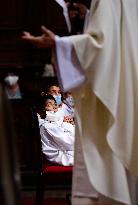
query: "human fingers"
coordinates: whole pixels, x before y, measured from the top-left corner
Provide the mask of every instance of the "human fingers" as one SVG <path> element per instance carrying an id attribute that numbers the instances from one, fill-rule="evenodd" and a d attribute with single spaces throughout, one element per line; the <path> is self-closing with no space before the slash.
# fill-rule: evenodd
<path id="1" fill-rule="evenodd" d="M 47 40 L 47 45 L 50 44 L 48 45 L 52 48 L 53 46 L 54 48 L 56 43 L 55 39 L 55 35 L 52 31 L 48 30 L 45 26 L 42 26 L 41 28 L 43 35 L 43 36 L 45 40 L 45 43 Z"/>
<path id="2" fill-rule="evenodd" d="M 32 35 L 28 32 L 24 31 L 22 37 L 22 39 L 29 39 L 35 36 Z"/>
<path id="3" fill-rule="evenodd" d="M 54 37 L 55 35 L 55 34 L 44 26 L 41 26 L 42 33 L 48 36 Z"/>
<path id="4" fill-rule="evenodd" d="M 31 36 L 27 35 L 29 36 L 23 36 L 22 39 L 29 42 L 34 45 L 38 47 L 43 47 L 42 43 L 43 43 L 41 39 L 41 37 L 37 37 L 30 35 Z"/>
<path id="5" fill-rule="evenodd" d="M 43 35 L 39 36 L 26 35 L 21 38 L 26 41 L 27 41 L 36 46 L 40 48 L 50 48 L 54 47 L 55 43 L 54 44 L 54 40 L 50 40 L 52 39 L 44 35 L 46 34 L 43 34 Z"/>

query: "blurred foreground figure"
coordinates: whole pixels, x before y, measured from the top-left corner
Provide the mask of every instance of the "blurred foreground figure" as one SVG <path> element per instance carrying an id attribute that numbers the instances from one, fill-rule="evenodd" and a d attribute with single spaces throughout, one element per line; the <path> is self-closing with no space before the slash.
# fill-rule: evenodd
<path id="1" fill-rule="evenodd" d="M 0 200 L 1 198 L 1 193 L 3 197 L 3 200 L 2 205 L 19 205 L 20 203 L 20 176 L 18 160 L 18 154 L 16 148 L 15 132 L 14 132 L 12 115 L 9 102 L 6 95 L 2 85 L 0 85 L 0 183 L 1 187 Z"/>
<path id="2" fill-rule="evenodd" d="M 87 179 L 82 184 L 82 179 L 78 180 L 74 176 L 74 184 L 77 183 L 87 188 L 87 180 L 95 189 L 103 200 L 110 204 L 127 204 L 131 205 L 138 204 L 136 197 L 138 190 L 136 180 L 134 177 L 138 178 L 138 86 L 138 20 L 138 0 L 93 0 L 91 6 L 88 25 L 85 34 L 67 37 L 57 37 L 50 31 L 43 27 L 42 28 L 43 35 L 36 37 L 27 32 L 25 32 L 22 38 L 30 42 L 39 47 L 52 48 L 55 50 L 55 57 L 57 61 L 57 72 L 62 89 L 65 91 L 71 90 L 75 99 L 76 117 L 77 124 L 76 129 L 76 138 L 79 138 L 84 158 L 86 168 L 83 173 L 88 173 Z M 92 194 L 87 192 L 84 196 L 91 198 Z M 75 164 L 80 156 L 76 155 Z M 77 169 L 73 170 L 75 174 Z M 73 204 L 76 204 L 73 200 Z"/>

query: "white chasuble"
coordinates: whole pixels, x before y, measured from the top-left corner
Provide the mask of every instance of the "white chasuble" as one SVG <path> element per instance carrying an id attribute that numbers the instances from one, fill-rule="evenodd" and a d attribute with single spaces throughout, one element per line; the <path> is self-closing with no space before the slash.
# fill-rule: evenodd
<path id="1" fill-rule="evenodd" d="M 76 103 L 76 114 L 79 131 L 78 133 L 81 140 L 85 162 L 89 178 L 91 183 L 98 192 L 105 196 L 126 204 L 132 204 L 130 197 L 126 169 L 132 174 L 138 177 L 138 21 L 137 0 L 93 0 L 92 2 L 88 26 L 84 34 L 75 36 L 56 38 L 57 43 L 56 46 L 57 69 L 58 77 L 64 91 L 71 89 L 74 95 Z"/>

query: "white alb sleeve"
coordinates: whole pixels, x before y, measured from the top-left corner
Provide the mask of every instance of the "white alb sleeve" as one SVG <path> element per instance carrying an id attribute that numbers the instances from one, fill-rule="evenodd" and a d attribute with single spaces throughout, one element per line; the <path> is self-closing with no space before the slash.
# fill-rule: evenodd
<path id="1" fill-rule="evenodd" d="M 64 92 L 71 90 L 81 85 L 85 80 L 85 76 L 82 69 L 80 64 L 77 58 L 77 56 L 73 47 L 73 45 L 71 39 L 68 37 L 60 37 L 56 36 L 56 48 L 55 53 L 56 67 L 57 75 L 61 88 Z"/>

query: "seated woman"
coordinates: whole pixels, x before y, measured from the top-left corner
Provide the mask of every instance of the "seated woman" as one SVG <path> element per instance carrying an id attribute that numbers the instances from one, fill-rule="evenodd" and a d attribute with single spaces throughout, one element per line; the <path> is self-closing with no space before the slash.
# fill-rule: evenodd
<path id="1" fill-rule="evenodd" d="M 74 157 L 74 141 L 75 129 L 74 125 L 69 122 L 68 120 L 64 120 L 63 115 L 58 110 L 55 99 L 51 95 L 47 95 L 42 97 L 41 102 L 42 106 L 40 111 L 38 111 L 38 116 L 40 131 L 42 146 L 42 150 L 48 160 L 55 163 L 66 166 L 71 165 L 73 165 Z"/>
<path id="2" fill-rule="evenodd" d="M 59 109 L 62 113 L 65 116 L 63 117 L 74 118 L 74 103 L 73 98 L 71 94 L 71 93 L 68 92 L 64 94 L 63 92 L 61 95 L 61 91 L 59 86 L 57 85 L 53 85 L 49 87 L 48 86 L 47 94 L 51 95 L 55 98 L 57 105 L 60 109 Z"/>

